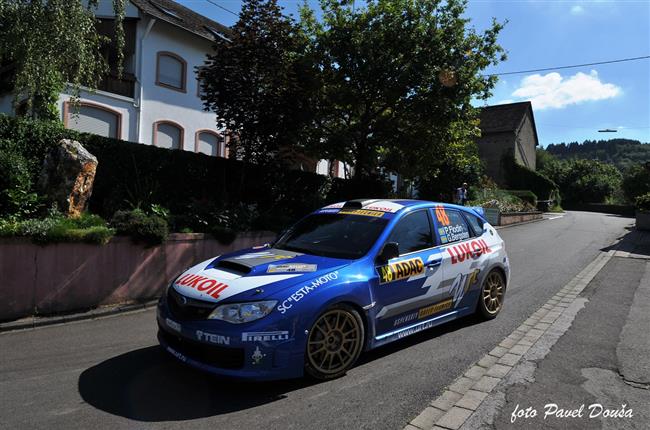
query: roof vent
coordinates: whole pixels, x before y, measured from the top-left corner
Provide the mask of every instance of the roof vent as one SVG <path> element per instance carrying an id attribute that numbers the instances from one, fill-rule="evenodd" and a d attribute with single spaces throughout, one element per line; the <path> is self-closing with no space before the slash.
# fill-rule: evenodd
<path id="1" fill-rule="evenodd" d="M 183 19 L 174 11 L 158 4 L 153 2 L 150 2 L 152 5 L 165 14 L 179 20 Z"/>
<path id="2" fill-rule="evenodd" d="M 224 33 L 212 27 L 206 26 L 203 27 L 212 34 L 215 38 L 219 38 L 224 40 L 228 42 L 231 42 L 232 40 L 225 36 Z"/>

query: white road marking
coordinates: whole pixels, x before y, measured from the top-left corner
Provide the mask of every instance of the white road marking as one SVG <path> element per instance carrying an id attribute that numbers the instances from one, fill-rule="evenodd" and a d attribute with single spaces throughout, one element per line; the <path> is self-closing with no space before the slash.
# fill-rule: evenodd
<path id="1" fill-rule="evenodd" d="M 565 216 L 563 215 L 559 216 L 556 216 L 548 218 L 548 220 L 552 220 L 560 218 L 562 218 Z"/>

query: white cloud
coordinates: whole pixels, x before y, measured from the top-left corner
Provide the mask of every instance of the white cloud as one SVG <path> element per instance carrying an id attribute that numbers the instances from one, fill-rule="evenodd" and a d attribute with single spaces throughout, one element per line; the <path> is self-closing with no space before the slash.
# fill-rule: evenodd
<path id="1" fill-rule="evenodd" d="M 594 69 L 588 74 L 579 72 L 572 76 L 566 78 L 555 72 L 544 75 L 536 74 L 525 77 L 521 82 L 520 87 L 511 94 L 521 101 L 529 99 L 537 110 L 560 108 L 570 105 L 591 101 L 603 100 L 615 97 L 622 93 L 621 88 L 611 83 L 603 83 Z"/>
<path id="2" fill-rule="evenodd" d="M 584 12 L 584 8 L 582 6 L 578 5 L 574 5 L 570 10 L 571 14 L 576 15 L 582 14 Z"/>

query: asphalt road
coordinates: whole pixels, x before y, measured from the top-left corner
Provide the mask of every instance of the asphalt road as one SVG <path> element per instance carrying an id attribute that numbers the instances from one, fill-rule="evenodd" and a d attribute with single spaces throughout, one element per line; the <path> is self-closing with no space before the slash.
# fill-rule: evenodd
<path id="1" fill-rule="evenodd" d="M 0 334 L 0 428 L 118 429 L 122 428 L 307 429 L 400 429 L 470 365 L 495 346 L 593 259 L 598 252 L 626 233 L 633 220 L 610 215 L 569 211 L 565 216 L 501 230 L 511 262 L 513 275 L 506 297 L 505 309 L 496 320 L 482 323 L 467 319 L 421 333 L 364 355 L 358 365 L 342 378 L 324 383 L 314 383 L 303 380 L 257 384 L 220 381 L 180 365 L 157 347 L 155 313 L 149 311 L 28 331 Z"/>

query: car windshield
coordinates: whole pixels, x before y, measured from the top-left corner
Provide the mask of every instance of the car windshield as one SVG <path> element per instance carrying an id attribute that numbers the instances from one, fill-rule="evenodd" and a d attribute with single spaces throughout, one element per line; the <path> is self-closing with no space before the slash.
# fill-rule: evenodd
<path id="1" fill-rule="evenodd" d="M 323 214 L 312 214 L 296 224 L 275 243 L 274 248 L 334 258 L 351 259 L 356 259 L 365 255 L 376 241 L 386 225 L 388 220 L 381 218 L 357 215 Z"/>

